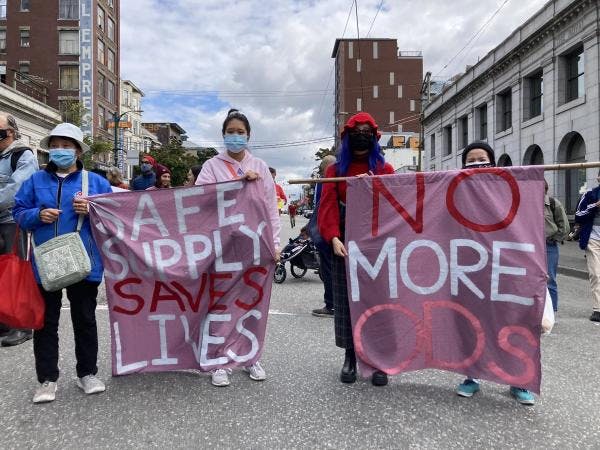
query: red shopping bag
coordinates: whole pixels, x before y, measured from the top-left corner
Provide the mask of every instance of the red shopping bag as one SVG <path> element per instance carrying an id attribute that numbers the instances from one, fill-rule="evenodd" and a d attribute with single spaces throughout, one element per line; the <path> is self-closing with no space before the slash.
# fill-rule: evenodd
<path id="1" fill-rule="evenodd" d="M 12 328 L 29 329 L 41 329 L 44 324 L 45 302 L 39 291 L 30 261 L 23 260 L 17 255 L 18 241 L 18 231 L 11 254 L 0 255 L 0 322 Z"/>

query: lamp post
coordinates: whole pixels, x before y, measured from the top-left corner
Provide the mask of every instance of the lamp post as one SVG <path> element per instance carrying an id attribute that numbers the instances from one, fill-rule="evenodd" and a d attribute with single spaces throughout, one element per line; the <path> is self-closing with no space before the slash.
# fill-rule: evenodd
<path id="1" fill-rule="evenodd" d="M 119 115 L 117 112 L 113 113 L 114 135 L 114 163 L 115 167 L 118 167 L 119 157 L 118 139 L 119 125 L 122 117 L 130 113 L 142 113 L 142 110 L 133 110 L 131 111 L 127 111 Z"/>

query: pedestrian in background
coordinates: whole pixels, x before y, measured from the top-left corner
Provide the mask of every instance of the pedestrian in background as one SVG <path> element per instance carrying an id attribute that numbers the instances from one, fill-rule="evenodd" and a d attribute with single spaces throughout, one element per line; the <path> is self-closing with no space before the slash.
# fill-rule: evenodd
<path id="1" fill-rule="evenodd" d="M 15 242 L 16 230 L 16 225 L 13 219 L 12 210 L 16 194 L 23 182 L 39 169 L 37 159 L 32 150 L 21 140 L 16 120 L 13 116 L 0 112 L 0 255 L 10 253 L 14 245 L 18 245 L 23 250 L 26 239 L 26 233 L 21 233 L 19 242 Z M 11 329 L 5 325 L 0 324 L 0 334 L 2 338 L 2 346 L 13 346 L 18 345 L 32 338 L 32 330 Z"/>
<path id="2" fill-rule="evenodd" d="M 354 383 L 356 379 L 356 363 L 346 279 L 345 260 L 348 254 L 344 244 L 345 234 L 345 224 L 346 182 L 324 184 L 318 216 L 319 231 L 325 241 L 331 245 L 333 252 L 332 267 L 335 337 L 337 346 L 345 349 L 345 359 L 340 376 L 342 383 Z M 334 164 L 329 166 L 325 173 L 325 177 L 341 177 L 372 174 L 378 175 L 395 173 L 393 167 L 386 162 L 378 142 L 379 137 L 378 126 L 370 114 L 362 112 L 353 116 L 347 121 L 341 134 L 341 149 Z M 381 386 L 388 384 L 387 374 L 378 370 L 372 374 L 372 385 Z"/>
<path id="3" fill-rule="evenodd" d="M 600 215 L 598 215 L 598 208 L 600 205 L 600 186 L 597 186 L 583 195 L 579 202 L 575 216 L 576 223 L 580 224 L 579 239 L 579 245 L 582 250 L 585 250 L 588 272 L 592 293 L 592 313 L 589 319 L 594 322 L 600 322 Z M 600 184 L 600 171 L 597 180 Z"/>
<path id="4" fill-rule="evenodd" d="M 154 188 L 159 189 L 171 188 L 171 172 L 169 168 L 161 164 L 155 164 L 156 181 L 154 187 Z"/>
<path id="5" fill-rule="evenodd" d="M 276 183 L 276 171 L 273 167 L 269 167 L 270 172 L 273 180 L 275 184 L 276 194 L 277 200 L 276 198 L 276 203 L 279 215 L 281 214 L 284 205 L 287 204 L 287 198 L 283 189 L 280 185 Z"/>
<path id="6" fill-rule="evenodd" d="M 199 175 L 202 167 L 202 165 L 196 165 L 192 167 L 188 170 L 188 171 L 186 179 L 185 186 L 194 186 L 195 182 Z"/>
<path id="7" fill-rule="evenodd" d="M 150 187 L 156 185 L 156 175 L 154 171 L 154 167 L 156 166 L 156 162 L 154 158 L 149 155 L 144 155 L 140 166 L 141 174 L 135 177 L 131 185 L 132 190 L 137 191 L 141 190 L 145 190 Z"/>
<path id="8" fill-rule="evenodd" d="M 77 384 L 87 395 L 105 391 L 105 384 L 96 377 L 97 371 L 98 338 L 95 313 L 97 302 L 98 287 L 102 279 L 103 267 L 99 251 L 92 236 L 88 212 L 88 200 L 81 197 L 83 165 L 79 159 L 89 148 L 83 141 L 83 132 L 71 123 L 60 123 L 40 143 L 41 147 L 49 150 L 50 161 L 44 170 L 38 171 L 23 183 L 15 198 L 14 218 L 21 228 L 32 232 L 35 245 L 39 246 L 56 236 L 77 231 L 79 216 L 85 216 L 79 233 L 91 261 L 92 270 L 87 278 L 66 288 L 75 340 Z M 51 402 L 55 399 L 59 374 L 59 349 L 58 330 L 63 290 L 47 291 L 41 286 L 37 267 L 34 263 L 34 271 L 45 304 L 44 327 L 34 332 L 33 345 L 38 386 L 33 397 L 33 403 Z M 88 196 L 113 192 L 107 180 L 94 173 L 88 173 Z"/>
<path id="9" fill-rule="evenodd" d="M 562 243 L 567 238 L 570 228 L 567 215 L 563 206 L 559 200 L 548 195 L 548 184 L 544 179 L 545 190 L 544 211 L 546 246 L 548 279 L 547 283 L 551 298 L 554 312 L 558 312 L 558 294 L 556 276 L 559 258 L 559 250 L 558 243 Z"/>
<path id="10" fill-rule="evenodd" d="M 295 228 L 295 220 L 297 211 L 297 207 L 295 203 L 293 201 L 288 207 L 288 213 L 290 220 L 291 228 Z"/>
<path id="11" fill-rule="evenodd" d="M 324 307 L 312 310 L 312 315 L 319 317 L 334 317 L 333 295 L 332 274 L 332 258 L 333 258 L 331 246 L 323 239 L 318 230 L 318 225 L 319 207 L 322 194 L 323 183 L 316 183 L 314 199 L 313 213 L 308 224 L 308 229 L 314 244 L 319 254 L 320 260 L 319 270 L 323 281 L 324 291 Z M 332 155 L 326 155 L 322 160 L 319 167 L 319 178 L 323 177 L 328 166 L 336 162 L 336 158 Z"/>
<path id="12" fill-rule="evenodd" d="M 250 124 L 246 116 L 235 109 L 231 109 L 224 121 L 222 127 L 222 134 L 226 150 L 213 157 L 204 163 L 195 184 L 199 185 L 234 180 L 243 178 L 249 181 L 260 183 L 262 187 L 262 197 L 270 216 L 264 219 L 271 221 L 272 237 L 276 253 L 275 260 L 279 260 L 280 232 L 281 225 L 276 205 L 275 183 L 269 172 L 269 168 L 264 161 L 252 155 L 248 149 L 248 142 L 251 130 Z M 212 371 L 211 381 L 214 386 L 227 386 L 231 383 L 229 377 L 231 369 L 218 369 Z M 244 368 L 250 378 L 256 381 L 266 380 L 266 373 L 259 361 L 250 366 Z"/>
<path id="13" fill-rule="evenodd" d="M 118 168 L 113 167 L 108 170 L 106 174 L 106 177 L 112 187 L 114 192 L 124 191 L 129 190 L 129 186 L 125 183 L 124 183 L 122 175 Z"/>
<path id="14" fill-rule="evenodd" d="M 487 143 L 479 141 L 467 145 L 462 154 L 462 169 L 476 169 L 496 166 L 495 155 L 494 150 Z M 480 381 L 469 377 L 464 380 L 456 389 L 457 395 L 466 398 L 470 398 L 480 390 Z M 510 386 L 510 393 L 520 404 L 527 405 L 534 405 L 535 399 L 533 395 L 529 390 L 514 386 Z"/>

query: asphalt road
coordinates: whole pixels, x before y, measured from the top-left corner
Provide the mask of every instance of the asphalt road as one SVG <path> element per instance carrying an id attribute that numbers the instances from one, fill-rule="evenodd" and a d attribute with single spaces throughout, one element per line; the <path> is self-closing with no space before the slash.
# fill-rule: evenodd
<path id="1" fill-rule="evenodd" d="M 211 385 L 209 376 L 191 372 L 134 375 L 111 378 L 108 314 L 105 306 L 100 306 L 98 313 L 100 340 L 99 374 L 107 383 L 106 393 L 86 398 L 75 384 L 72 329 L 66 310 L 61 320 L 61 375 L 56 402 L 43 405 L 33 405 L 30 399 L 36 386 L 31 341 L 16 348 L 0 348 L 0 448 L 279 448 L 536 448 L 600 448 L 600 326 L 589 321 L 590 307 L 588 281 L 559 275 L 560 309 L 557 325 L 551 335 L 542 339 L 543 371 L 542 394 L 533 408 L 519 405 L 508 395 L 508 387 L 484 381 L 481 392 L 471 399 L 457 397 L 453 390 L 462 377 L 457 374 L 432 370 L 409 373 L 393 377 L 387 387 L 374 387 L 366 380 L 345 386 L 337 380 L 344 353 L 333 345 L 333 319 L 312 317 L 310 310 L 322 306 L 322 287 L 318 276 L 310 273 L 300 280 L 289 277 L 283 284 L 274 286 L 263 363 L 269 378 L 263 382 L 252 382 L 244 373 L 236 372 L 228 388 L 216 388 Z M 284 234 L 291 235 L 286 215 L 284 219 Z"/>

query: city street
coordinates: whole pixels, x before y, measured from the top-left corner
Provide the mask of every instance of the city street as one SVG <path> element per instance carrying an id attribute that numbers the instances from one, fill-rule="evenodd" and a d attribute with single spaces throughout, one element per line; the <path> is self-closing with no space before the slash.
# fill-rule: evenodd
<path id="1" fill-rule="evenodd" d="M 191 371 L 127 376 L 111 378 L 108 312 L 103 298 L 97 312 L 100 338 L 99 375 L 108 384 L 105 394 L 86 397 L 75 385 L 73 338 L 68 310 L 64 309 L 61 321 L 61 375 L 56 402 L 34 406 L 31 400 L 36 385 L 31 341 L 15 348 L 0 348 L 1 448 L 337 448 L 600 448 L 600 325 L 588 321 L 591 310 L 589 282 L 579 278 L 559 275 L 560 309 L 554 332 L 542 339 L 543 367 L 542 393 L 534 407 L 521 406 L 510 397 L 506 386 L 483 381 L 481 392 L 470 399 L 460 398 L 453 392 L 462 375 L 432 370 L 416 372 L 392 377 L 387 387 L 374 387 L 367 379 L 345 386 L 337 379 L 343 360 L 343 351 L 334 346 L 333 319 L 312 317 L 311 310 L 322 306 L 322 283 L 310 270 L 304 279 L 287 278 L 282 285 L 274 284 L 263 362 L 268 378 L 263 382 L 252 381 L 243 372 L 235 372 L 230 387 L 218 388 L 211 385 L 209 376 Z M 305 219 L 299 218 L 292 234 L 287 215 L 282 215 L 282 242 L 297 234 Z"/>

